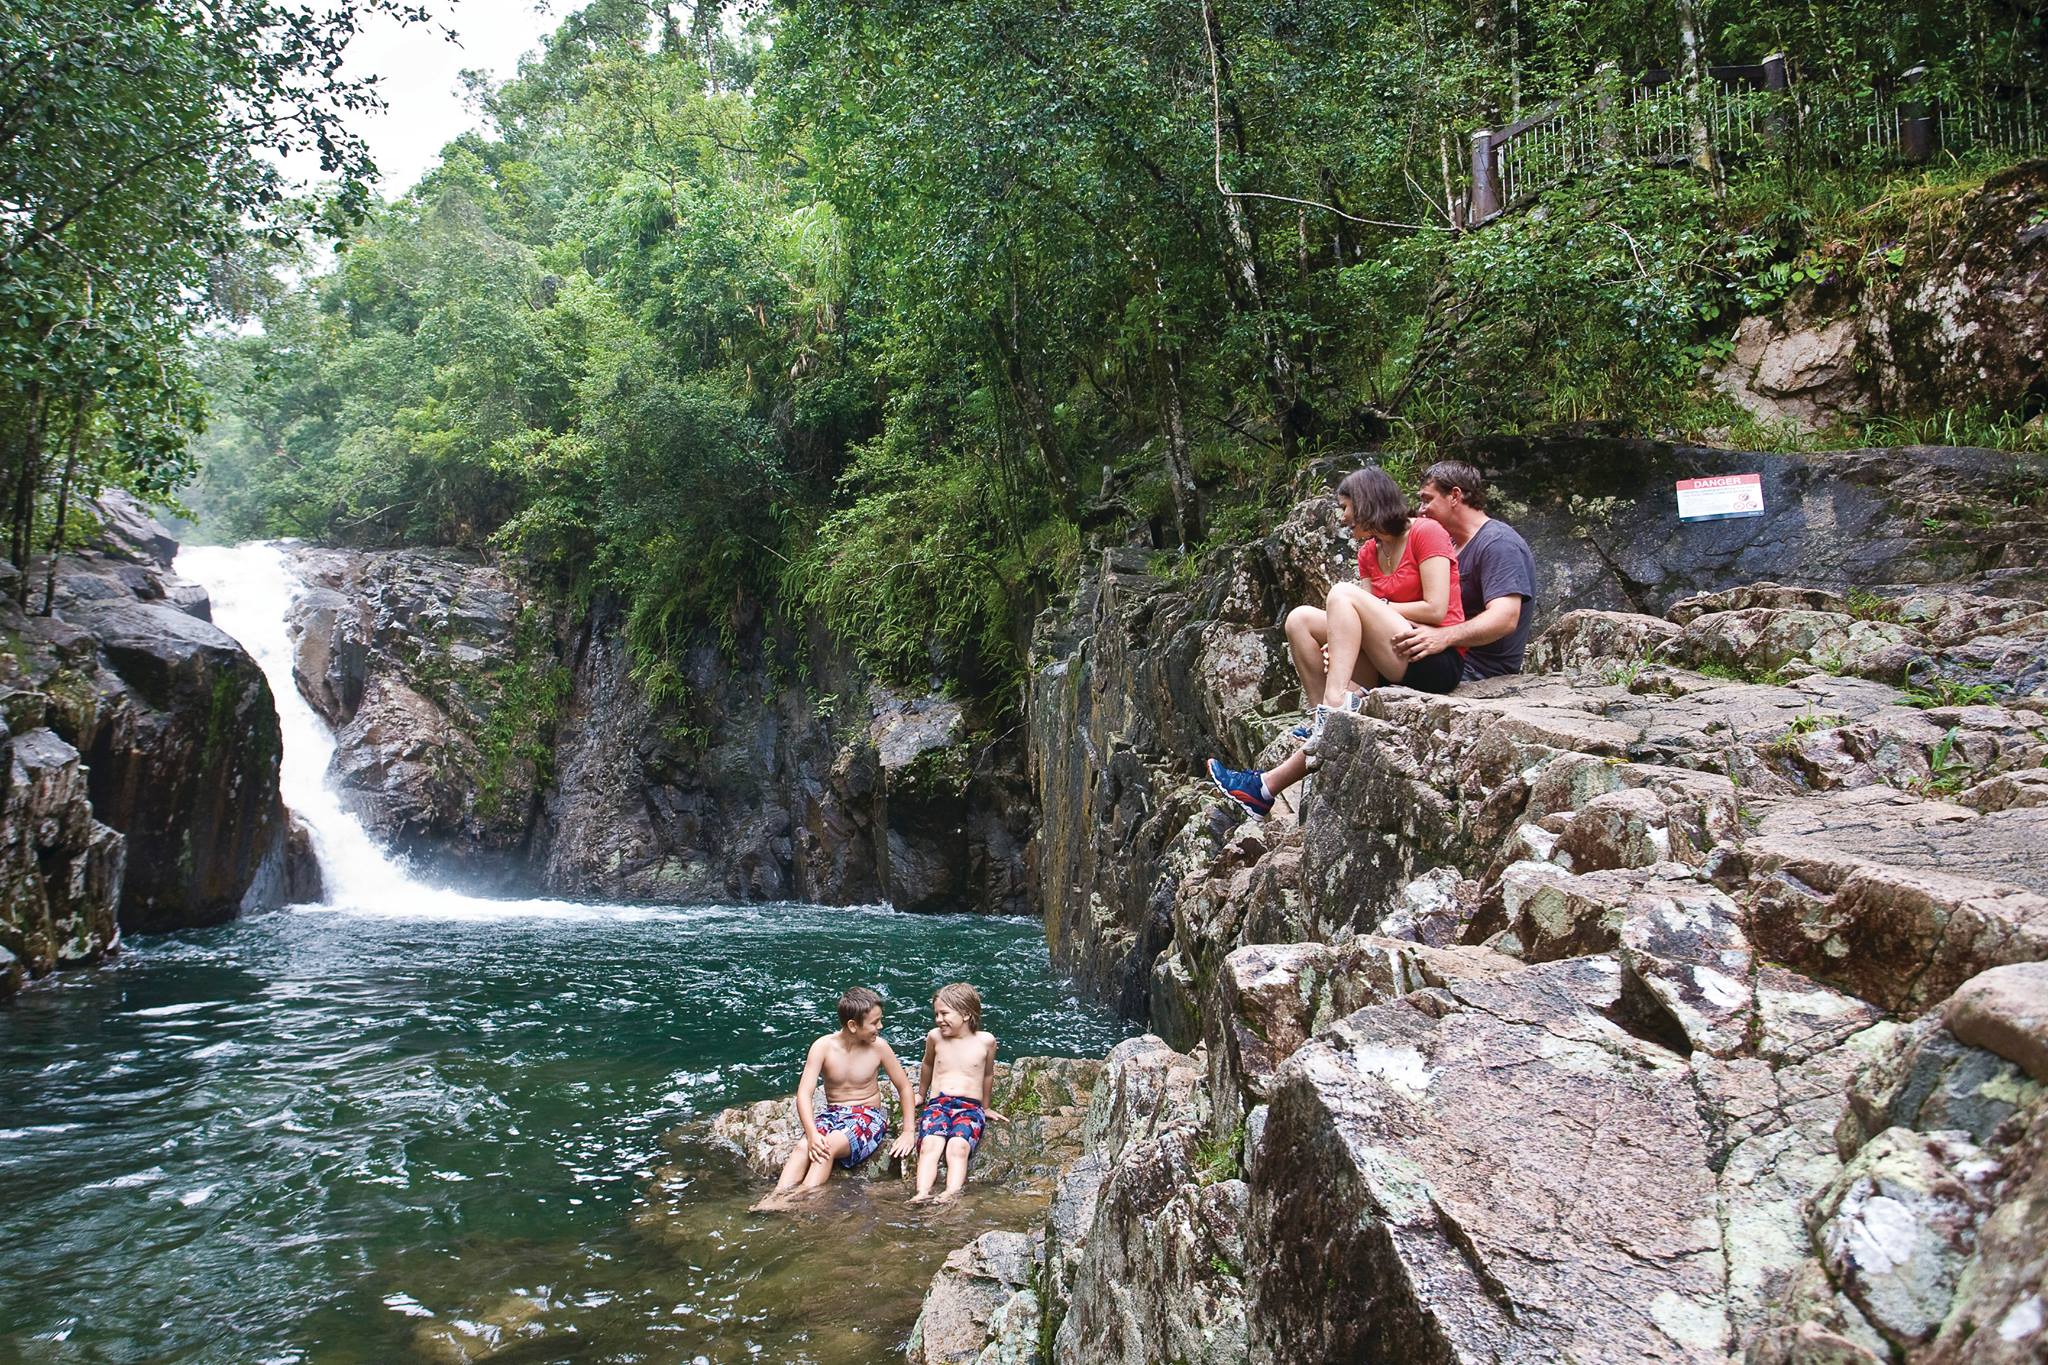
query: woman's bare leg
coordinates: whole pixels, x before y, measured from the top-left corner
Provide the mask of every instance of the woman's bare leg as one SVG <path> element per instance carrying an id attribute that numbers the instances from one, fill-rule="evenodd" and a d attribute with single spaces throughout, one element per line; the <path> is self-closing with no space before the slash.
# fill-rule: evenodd
<path id="1" fill-rule="evenodd" d="M 1374 686 L 1379 680 L 1369 667 L 1361 667 L 1361 655 L 1367 620 L 1361 601 L 1370 602 L 1377 600 L 1353 584 L 1337 584 L 1328 595 L 1326 615 L 1328 638 L 1329 666 L 1322 693 L 1317 699 L 1323 706 L 1340 706 L 1353 683 L 1366 687 Z"/>
<path id="2" fill-rule="evenodd" d="M 1325 705 L 1339 705 L 1352 684 L 1370 688 L 1383 681 L 1398 684 L 1406 674 L 1408 663 L 1393 646 L 1392 639 L 1408 630 L 1409 622 L 1393 607 L 1354 584 L 1340 584 L 1332 589 L 1329 600 L 1331 667 L 1325 691 Z M 1348 656 L 1344 667 L 1338 666 L 1340 637 Z"/>
<path id="3" fill-rule="evenodd" d="M 1308 771 L 1305 749 L 1298 748 L 1279 764 L 1261 775 L 1268 795 L 1275 797 L 1301 780 Z"/>
<path id="4" fill-rule="evenodd" d="M 1322 608 L 1302 606 L 1290 611 L 1284 624 L 1294 665 L 1308 703 L 1314 705 L 1323 694 L 1326 666 L 1324 647 L 1328 638 L 1327 615 Z"/>

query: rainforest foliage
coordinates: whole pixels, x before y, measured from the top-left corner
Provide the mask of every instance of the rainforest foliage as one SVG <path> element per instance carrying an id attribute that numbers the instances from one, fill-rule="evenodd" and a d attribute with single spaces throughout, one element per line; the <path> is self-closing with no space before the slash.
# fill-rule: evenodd
<path id="1" fill-rule="evenodd" d="M 1814 4 L 1772 0 L 1195 0 L 1084 0 L 1070 5 L 795 0 L 731 7 L 600 0 L 568 19 L 511 82 L 474 91 L 489 119 L 395 204 L 377 208 L 261 309 L 261 330 L 213 340 L 197 352 L 214 409 L 193 501 L 216 536 L 271 534 L 484 548 L 568 599 L 621 601 L 645 675 L 659 686 L 683 642 L 770 608 L 823 621 L 889 674 L 996 691 L 1018 668 L 1021 629 L 1079 550 L 1081 527 L 1120 520 L 1184 550 L 1242 526 L 1309 452 L 1566 421 L 1666 431 L 1705 421 L 1693 380 L 1702 357 L 1838 222 L 1903 174 L 1848 118 L 1804 120 L 1769 153 L 1692 165 L 1616 164 L 1480 231 L 1456 231 L 1469 137 L 1615 72 L 1785 58 L 1805 110 L 1896 107 L 1898 77 L 1918 65 L 1921 97 L 1977 98 L 2009 86 L 2043 90 L 2044 20 L 2020 0 Z M 1913 183 L 1966 180 L 1984 167 L 1947 157 Z"/>

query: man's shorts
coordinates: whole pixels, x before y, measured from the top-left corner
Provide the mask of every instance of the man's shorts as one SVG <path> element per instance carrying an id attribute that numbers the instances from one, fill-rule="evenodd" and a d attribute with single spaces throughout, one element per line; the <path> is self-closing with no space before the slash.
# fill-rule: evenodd
<path id="1" fill-rule="evenodd" d="M 843 1131 L 848 1135 L 848 1154 L 837 1161 L 841 1167 L 850 1170 L 860 1165 L 878 1149 L 886 1136 L 887 1126 L 884 1112 L 876 1106 L 827 1105 L 816 1113 L 815 1128 L 819 1135 L 829 1138 L 833 1133 Z"/>
<path id="2" fill-rule="evenodd" d="M 985 1123 L 985 1108 L 978 1099 L 937 1093 L 929 1099 L 920 1112 L 918 1130 L 920 1137 L 963 1138 L 969 1142 L 971 1153 L 981 1140 Z"/>

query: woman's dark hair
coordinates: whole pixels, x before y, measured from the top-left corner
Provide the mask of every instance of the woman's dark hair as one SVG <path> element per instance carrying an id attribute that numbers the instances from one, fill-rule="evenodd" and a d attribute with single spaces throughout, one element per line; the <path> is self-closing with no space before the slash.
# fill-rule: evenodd
<path id="1" fill-rule="evenodd" d="M 1356 526 L 1361 530 L 1392 536 L 1402 534 L 1410 521 L 1409 503 L 1393 479 L 1378 465 L 1368 465 L 1344 477 L 1336 489 L 1336 494 L 1350 502 Z"/>

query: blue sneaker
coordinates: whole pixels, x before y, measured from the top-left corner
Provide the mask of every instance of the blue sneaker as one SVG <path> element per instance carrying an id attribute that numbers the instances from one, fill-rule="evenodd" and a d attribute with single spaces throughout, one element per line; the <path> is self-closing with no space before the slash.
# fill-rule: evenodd
<path id="1" fill-rule="evenodd" d="M 1213 758 L 1207 761 L 1208 773 L 1215 785 L 1255 820 L 1263 820 L 1270 811 L 1273 803 L 1272 798 L 1265 793 L 1261 772 L 1250 770 L 1232 770 Z"/>

